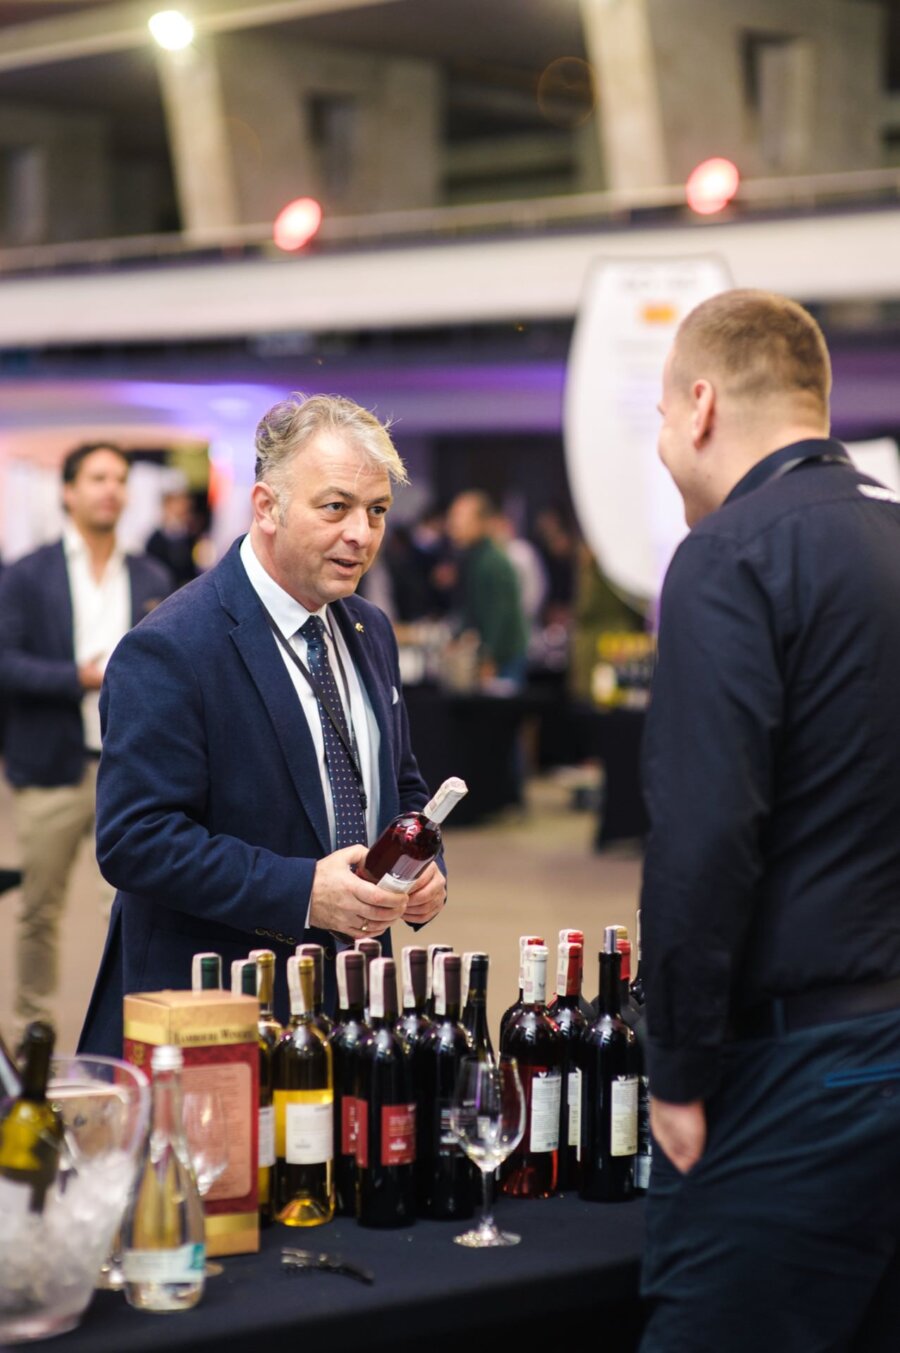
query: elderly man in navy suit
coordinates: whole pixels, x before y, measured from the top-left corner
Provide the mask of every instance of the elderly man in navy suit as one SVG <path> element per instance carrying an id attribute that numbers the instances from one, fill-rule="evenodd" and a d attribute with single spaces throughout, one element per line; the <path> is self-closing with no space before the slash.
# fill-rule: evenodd
<path id="1" fill-rule="evenodd" d="M 120 448 L 106 442 L 76 447 L 62 462 L 63 502 L 67 517 L 63 539 L 32 553 L 4 569 L 0 583 L 0 688 L 9 699 L 5 740 L 6 772 L 14 790 L 14 812 L 24 875 L 22 905 L 18 923 L 16 1017 L 19 1022 L 52 1015 L 52 1002 L 58 983 L 58 930 L 70 873 L 82 839 L 92 831 L 100 745 L 99 693 L 106 661 L 123 635 L 172 589 L 168 571 L 147 557 L 125 555 L 116 542 L 116 527 L 126 502 L 129 459 Z"/>
<path id="2" fill-rule="evenodd" d="M 405 471 L 385 427 L 369 412 L 342 398 L 292 398 L 272 408 L 258 426 L 252 528 L 207 575 L 185 587 L 123 641 L 109 665 L 104 688 L 105 739 L 98 798 L 98 854 L 105 876 L 118 887 L 107 944 L 82 1036 L 82 1047 L 93 1052 L 121 1052 L 123 993 L 189 985 L 193 952 L 214 949 L 229 963 L 265 943 L 284 961 L 299 940 L 320 942 L 332 958 L 336 948 L 364 935 L 390 937 L 389 928 L 399 918 L 420 926 L 439 912 L 445 901 L 445 876 L 431 865 L 407 895 L 386 891 L 354 872 L 379 832 L 398 812 L 423 807 L 428 794 L 411 751 L 393 633 L 385 615 L 353 594 L 381 545 L 394 482 L 405 482 Z M 334 993 L 334 962 L 326 964 L 326 986 Z M 275 1000 L 285 1014 L 281 986 Z"/>

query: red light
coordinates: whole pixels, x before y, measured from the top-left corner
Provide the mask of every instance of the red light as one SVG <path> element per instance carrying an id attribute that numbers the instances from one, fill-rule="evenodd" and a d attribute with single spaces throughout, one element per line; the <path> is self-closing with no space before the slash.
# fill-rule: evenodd
<path id="1" fill-rule="evenodd" d="M 740 181 L 740 175 L 736 166 L 729 160 L 722 158 L 711 158 L 698 165 L 687 179 L 686 194 L 688 204 L 694 212 L 703 215 L 711 215 L 721 210 L 735 197 Z"/>
<path id="2" fill-rule="evenodd" d="M 320 226 L 323 216 L 321 205 L 312 198 L 301 198 L 293 201 L 283 208 L 274 222 L 273 237 L 275 244 L 281 249 L 287 251 L 295 251 L 304 247 L 316 234 Z"/>

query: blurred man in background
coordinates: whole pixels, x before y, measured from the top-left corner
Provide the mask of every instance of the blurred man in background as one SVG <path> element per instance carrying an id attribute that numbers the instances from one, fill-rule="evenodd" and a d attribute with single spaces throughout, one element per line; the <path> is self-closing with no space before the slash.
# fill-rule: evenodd
<path id="1" fill-rule="evenodd" d="M 18 927 L 16 1017 L 22 1024 L 36 1018 L 52 1018 L 51 1004 L 58 985 L 58 933 L 69 876 L 80 845 L 93 829 L 97 770 L 101 747 L 99 693 L 107 660 L 123 635 L 171 590 L 168 571 L 147 557 L 126 555 L 117 544 L 116 528 L 126 503 L 129 462 L 125 452 L 111 443 L 78 446 L 63 460 L 62 495 L 67 521 L 62 540 L 39 549 L 8 566 L 0 577 L 0 686 L 9 700 L 5 742 L 6 774 L 14 790 L 14 817 L 22 855 L 23 893 Z"/>
<path id="2" fill-rule="evenodd" d="M 512 563 L 494 541 L 492 531 L 496 510 L 487 494 L 473 489 L 458 495 L 450 505 L 446 523 L 448 537 L 459 552 L 459 623 L 462 630 L 476 632 L 479 642 L 479 675 L 483 684 L 498 678 L 514 689 L 523 686 L 526 674 L 528 632 L 520 598 L 519 585 Z"/>

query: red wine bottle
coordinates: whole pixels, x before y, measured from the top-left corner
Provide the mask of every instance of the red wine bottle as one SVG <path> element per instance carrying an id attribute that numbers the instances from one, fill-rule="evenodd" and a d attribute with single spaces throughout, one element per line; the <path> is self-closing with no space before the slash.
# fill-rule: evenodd
<path id="1" fill-rule="evenodd" d="M 577 943 L 582 945 L 582 967 L 580 977 L 580 986 L 579 1007 L 587 1022 L 595 1018 L 595 1012 L 584 995 L 583 984 L 584 975 L 583 960 L 585 939 L 583 930 L 568 928 L 559 930 L 558 937 L 558 943 Z M 554 1007 L 556 1002 L 556 995 L 554 991 L 548 1003 L 548 1008 L 551 1016 L 555 1017 Z"/>
<path id="2" fill-rule="evenodd" d="M 464 954 L 462 963 L 464 1003 L 461 1022 L 469 1035 L 475 1053 L 482 1059 L 494 1059 L 494 1051 L 490 1036 L 487 1014 L 487 989 L 489 970 L 489 957 L 487 953 L 475 951 Z"/>
<path id="3" fill-rule="evenodd" d="M 421 811 L 401 814 L 389 824 L 369 851 L 360 870 L 361 874 L 389 890 L 407 894 L 416 880 L 440 852 L 442 845 L 440 825 L 468 791 L 465 783 L 456 776 L 445 781 Z"/>
<path id="4" fill-rule="evenodd" d="M 600 1014 L 584 1033 L 581 1046 L 582 1056 L 581 1197 L 591 1200 L 620 1201 L 631 1197 L 634 1190 L 634 1165 L 637 1148 L 638 1093 L 639 1087 L 634 1035 L 620 1016 L 620 982 L 621 956 L 617 949 L 617 932 L 614 926 L 605 929 L 603 951 L 599 954 L 600 976 Z"/>
<path id="5" fill-rule="evenodd" d="M 314 966 L 312 958 L 291 956 L 287 962 L 292 1018 L 277 1048 L 275 1065 L 276 1165 L 277 1220 L 290 1226 L 311 1226 L 331 1221 L 334 1211 L 333 1164 L 333 1092 L 332 1053 L 328 1042 L 314 1023 Z"/>
<path id="6" fill-rule="evenodd" d="M 430 944 L 427 948 L 427 958 L 426 977 L 427 975 L 425 1013 L 429 1019 L 433 1020 L 435 1011 L 434 992 L 434 977 L 436 960 L 438 955 L 444 953 L 453 953 L 452 945 L 442 944 Z"/>
<path id="7" fill-rule="evenodd" d="M 416 1109 L 412 1060 L 396 1030 L 397 1006 L 395 965 L 393 959 L 376 959 L 370 970 L 370 1029 L 359 1044 L 357 1054 L 357 1217 L 360 1225 L 381 1228 L 408 1226 L 414 1221 L 416 1210 L 415 1177 Z"/>
<path id="8" fill-rule="evenodd" d="M 322 946 L 314 943 L 304 943 L 296 946 L 295 952 L 298 957 L 307 956 L 312 957 L 314 964 L 314 1022 L 326 1038 L 330 1038 L 333 1028 L 333 1021 L 326 1011 L 324 1004 L 324 950 Z"/>
<path id="9" fill-rule="evenodd" d="M 501 1043 L 501 1052 L 517 1059 L 526 1103 L 526 1129 L 521 1141 L 501 1169 L 501 1192 L 511 1196 L 546 1199 L 556 1191 L 558 1172 L 561 1067 L 564 1051 L 563 1039 L 546 1008 L 546 975 L 548 952 L 544 945 L 525 947 L 525 960 L 522 1007 L 509 1022 Z"/>
<path id="10" fill-rule="evenodd" d="M 369 1016 L 368 1001 L 369 980 L 368 976 L 371 965 L 374 959 L 382 956 L 382 946 L 379 940 L 371 938 L 360 939 L 355 942 L 355 950 L 363 954 L 365 961 L 365 998 L 364 1017 L 367 1023 Z"/>
<path id="11" fill-rule="evenodd" d="M 410 1055 L 431 1022 L 425 1012 L 426 1003 L 428 954 L 426 948 L 421 946 L 405 946 L 402 951 L 401 961 L 402 967 L 403 1010 L 397 1021 L 396 1030 Z"/>
<path id="12" fill-rule="evenodd" d="M 463 1219 L 471 1216 L 474 1210 L 476 1187 L 474 1168 L 450 1128 L 450 1111 L 460 1063 L 472 1050 L 470 1039 L 460 1022 L 460 957 L 450 953 L 440 953 L 435 960 L 434 985 L 435 1012 L 433 1024 L 424 1034 L 415 1051 L 414 1060 L 417 1097 L 417 1203 L 419 1215 L 437 1219 Z"/>
<path id="13" fill-rule="evenodd" d="M 544 937 L 537 935 L 524 935 L 519 937 L 519 984 L 517 1000 L 502 1014 L 500 1025 L 500 1043 L 502 1048 L 504 1036 L 507 1028 L 512 1019 L 518 1014 L 522 1007 L 523 1000 L 525 951 L 528 946 L 535 945 L 544 945 Z"/>
<path id="14" fill-rule="evenodd" d="M 333 1061 L 334 1087 L 334 1148 L 336 1211 L 342 1216 L 354 1216 L 356 1212 L 357 1143 L 358 1121 L 357 1078 L 357 1057 L 362 1044 L 369 1035 L 364 1016 L 366 980 L 364 955 L 358 951 L 348 950 L 337 953 L 336 970 L 338 994 L 337 1016 L 330 1039 Z"/>
<path id="15" fill-rule="evenodd" d="M 563 941 L 558 945 L 558 962 L 556 978 L 556 1001 L 551 1013 L 563 1040 L 563 1057 L 561 1069 L 558 1190 L 563 1191 L 577 1188 L 580 1183 L 580 1131 L 582 1075 L 580 1061 L 580 1044 L 587 1021 L 580 1008 L 581 976 L 583 965 L 583 944 Z"/>

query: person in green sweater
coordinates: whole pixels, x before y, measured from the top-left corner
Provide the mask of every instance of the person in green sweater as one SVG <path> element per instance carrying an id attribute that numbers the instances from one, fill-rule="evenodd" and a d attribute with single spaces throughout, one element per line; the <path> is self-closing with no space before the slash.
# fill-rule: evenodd
<path id="1" fill-rule="evenodd" d="M 526 673 L 527 627 L 522 608 L 518 581 L 512 563 L 491 537 L 491 524 L 496 510 L 487 494 L 476 489 L 459 494 L 450 505 L 446 525 L 447 535 L 460 554 L 459 571 L 460 619 L 462 629 L 475 631 L 479 637 L 479 674 L 482 684 L 500 678 L 519 687 L 524 684 Z"/>

